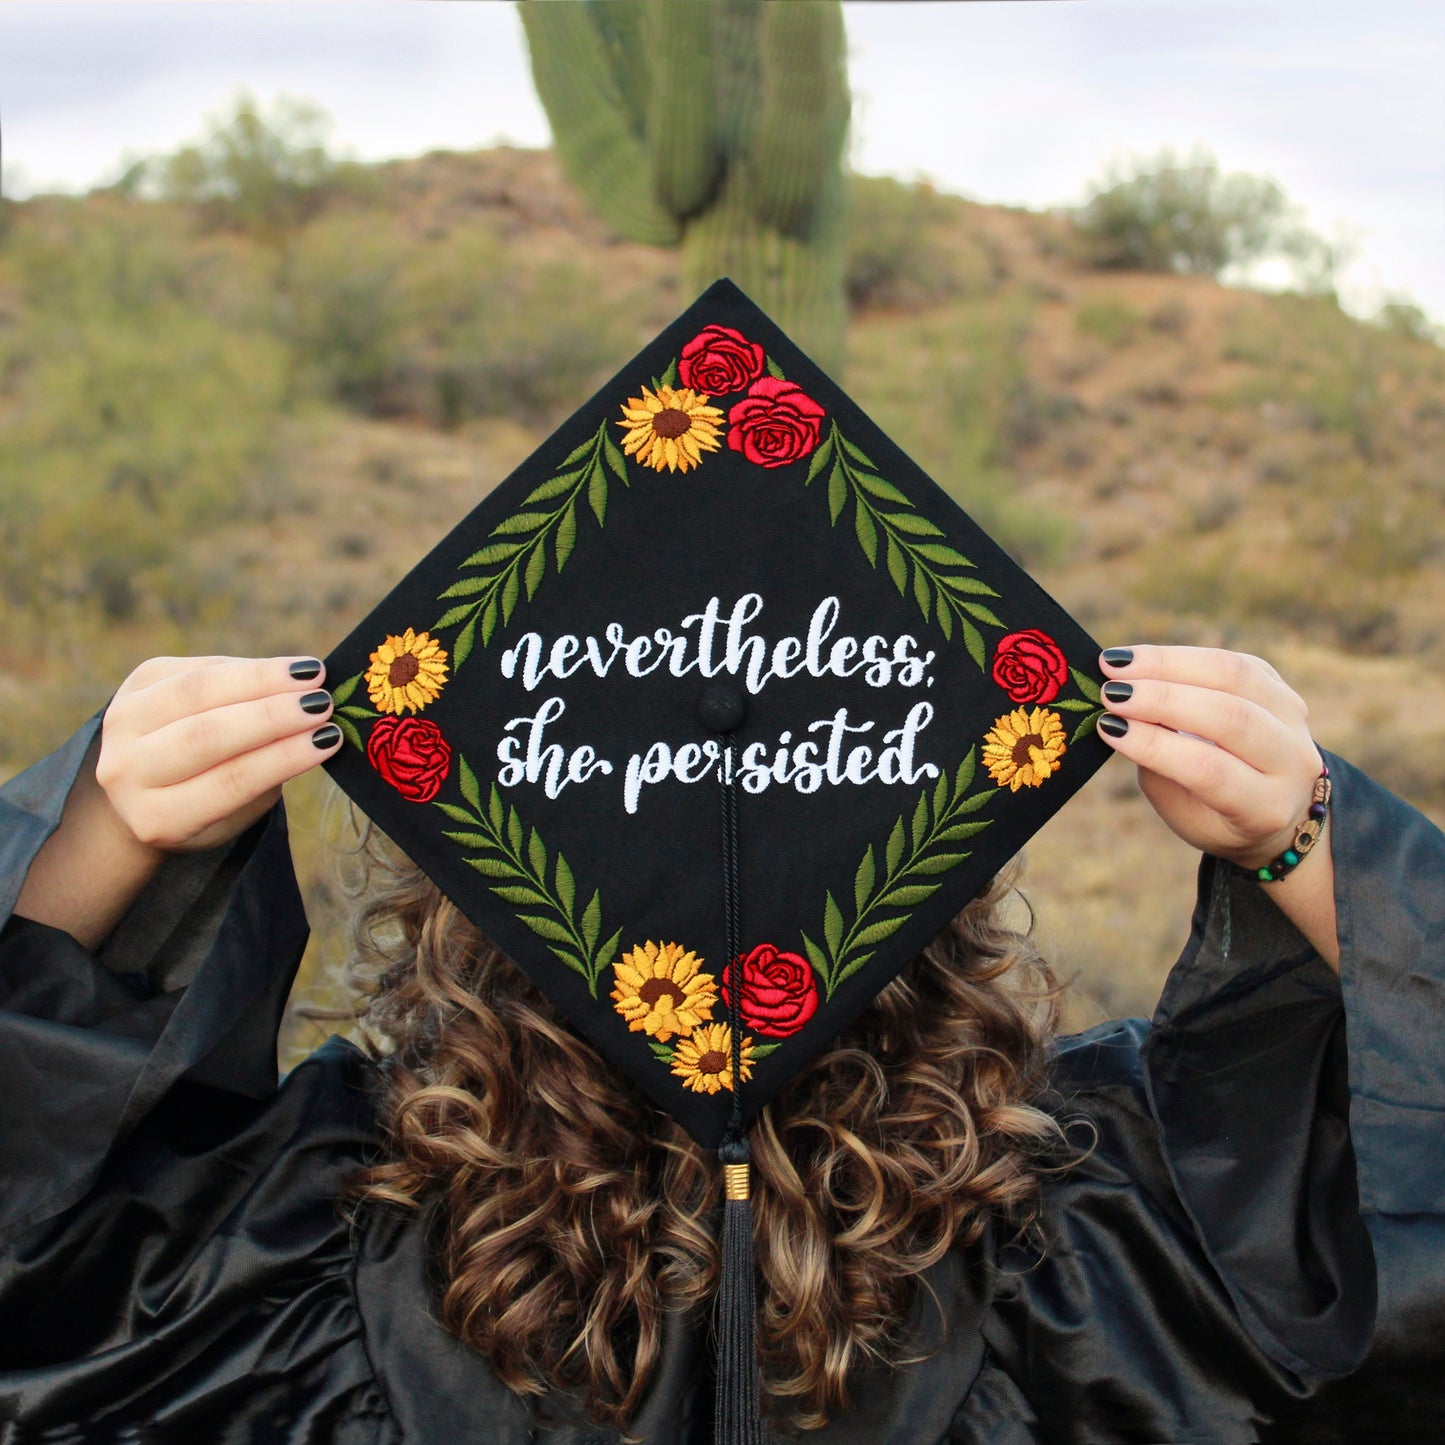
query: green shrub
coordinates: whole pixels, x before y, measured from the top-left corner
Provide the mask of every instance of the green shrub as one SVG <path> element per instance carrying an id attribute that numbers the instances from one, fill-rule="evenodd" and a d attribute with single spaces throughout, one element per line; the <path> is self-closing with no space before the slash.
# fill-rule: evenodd
<path id="1" fill-rule="evenodd" d="M 849 222 L 847 242 L 845 284 L 850 307 L 858 310 L 880 307 L 912 308 L 945 299 L 959 289 L 959 279 L 933 228 L 942 215 L 938 197 L 925 186 L 905 184 L 893 178 L 852 175 L 849 180 Z"/>
<path id="2" fill-rule="evenodd" d="M 287 272 L 287 332 L 295 350 L 300 373 L 309 387 L 351 408 L 370 413 L 385 410 L 386 397 L 394 390 L 406 366 L 404 276 L 415 247 L 398 218 L 365 212 L 326 215 L 304 228 L 291 247 Z"/>
<path id="3" fill-rule="evenodd" d="M 1299 223 L 1297 210 L 1276 183 L 1264 177 L 1222 173 L 1215 157 L 1201 148 L 1185 159 L 1166 149 L 1153 156 L 1112 163 L 1074 218 L 1087 257 L 1098 267 L 1218 275 L 1223 269 L 1279 254 L 1301 260 L 1317 256 L 1322 244 Z"/>
<path id="4" fill-rule="evenodd" d="M 279 96 L 265 112 L 244 89 L 236 96 L 229 114 L 212 118 L 208 136 L 169 155 L 146 163 L 136 187 L 167 200 L 202 206 L 217 221 L 261 236 L 276 237 L 315 213 L 337 173 L 336 165 L 324 143 L 331 124 L 326 112 L 312 102 Z"/>
<path id="5" fill-rule="evenodd" d="M 113 619 L 127 618 L 162 583 L 161 568 L 190 535 L 233 517 L 263 512 L 275 504 L 275 424 L 285 406 L 289 361 L 285 345 L 258 327 L 245 328 L 207 313 L 207 277 L 198 274 L 183 223 L 170 208 L 103 199 L 42 205 L 25 211 L 0 251 L 0 288 L 18 297 L 19 323 L 0 332 L 0 380 L 7 418 L 0 432 L 0 515 L 5 519 L 8 595 L 37 607 L 54 598 L 82 599 Z M 226 292 L 227 306 L 265 316 L 250 288 L 255 275 L 243 275 Z"/>

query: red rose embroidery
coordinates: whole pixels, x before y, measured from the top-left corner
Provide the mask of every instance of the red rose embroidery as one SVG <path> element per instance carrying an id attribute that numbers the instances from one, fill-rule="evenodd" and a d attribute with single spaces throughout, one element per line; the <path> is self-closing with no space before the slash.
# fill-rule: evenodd
<path id="1" fill-rule="evenodd" d="M 765 353 L 761 346 L 750 342 L 734 329 L 710 324 L 682 349 L 677 372 L 682 386 L 711 395 L 724 394 L 741 391 L 762 374 L 765 368 Z"/>
<path id="2" fill-rule="evenodd" d="M 765 375 L 752 384 L 746 397 L 731 408 L 727 417 L 731 426 L 727 439 L 731 450 L 741 451 L 750 462 L 769 468 L 792 463 L 810 454 L 818 444 L 825 410 L 795 383 Z"/>
<path id="3" fill-rule="evenodd" d="M 368 761 L 382 777 L 408 800 L 420 803 L 432 801 L 448 774 L 451 760 L 451 748 L 434 722 L 413 717 L 386 716 L 378 720 L 371 731 L 367 746 Z"/>
<path id="4" fill-rule="evenodd" d="M 741 1012 L 744 1024 L 759 1034 L 779 1038 L 794 1034 L 814 1015 L 818 1003 L 817 990 L 812 968 L 806 959 L 794 953 L 784 952 L 767 943 L 757 946 L 742 959 L 743 981 Z M 729 1003 L 725 976 L 720 985 L 724 1004 Z"/>
<path id="5" fill-rule="evenodd" d="M 1052 638 L 1037 629 L 1030 629 L 1006 635 L 997 645 L 992 671 L 993 679 L 1015 703 L 1037 705 L 1050 703 L 1069 679 L 1068 665 L 1062 651 Z"/>

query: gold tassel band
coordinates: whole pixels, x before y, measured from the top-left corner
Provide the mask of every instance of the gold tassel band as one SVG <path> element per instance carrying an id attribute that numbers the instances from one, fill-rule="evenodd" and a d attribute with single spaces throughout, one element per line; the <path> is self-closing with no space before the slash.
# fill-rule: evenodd
<path id="1" fill-rule="evenodd" d="M 733 1201 L 747 1201 L 750 1197 L 750 1164 L 745 1163 L 723 1165 L 725 1199 Z"/>

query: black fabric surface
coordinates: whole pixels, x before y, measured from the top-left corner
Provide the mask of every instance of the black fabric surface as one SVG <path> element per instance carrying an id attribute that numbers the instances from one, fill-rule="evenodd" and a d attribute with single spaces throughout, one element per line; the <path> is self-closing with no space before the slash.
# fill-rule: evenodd
<path id="1" fill-rule="evenodd" d="M 1445 1438 L 1445 956 L 1445 840 L 1429 823 L 1340 760 L 1331 757 L 1343 988 L 1257 888 L 1204 861 L 1192 940 L 1168 981 L 1155 1024 L 1119 1021 L 1059 1042 L 1058 1107 L 1091 1156 L 1047 1185 L 1043 1251 L 998 1243 L 945 1261 L 913 1325 L 928 1359 L 858 1384 L 856 1410 L 813 1438 L 831 1445 L 1033 1445 L 1037 1442 L 1426 1442 Z M 375 1066 L 337 1039 L 276 1085 L 273 1033 L 304 935 L 279 812 L 210 864 L 236 879 L 222 913 L 202 920 L 193 901 L 184 937 L 208 939 L 188 987 L 173 987 L 165 958 L 95 959 L 62 932 L 14 918 L 0 935 L 0 1230 L 0 1441 L 611 1443 L 563 1398 L 527 1407 L 435 1323 L 421 1220 L 370 1210 L 350 1224 L 336 1204 L 347 1177 L 374 1152 Z M 635 1433 L 660 1445 L 708 1441 L 710 1414 L 705 1321 L 679 1319 Z M 0 796 L 0 897 L 13 897 L 90 745 L 84 734 Z M 131 938 L 172 937 L 132 919 Z"/>

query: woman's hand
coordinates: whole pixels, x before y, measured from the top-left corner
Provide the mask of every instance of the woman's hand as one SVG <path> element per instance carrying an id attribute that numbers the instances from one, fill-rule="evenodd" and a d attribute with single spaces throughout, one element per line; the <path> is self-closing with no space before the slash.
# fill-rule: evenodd
<path id="1" fill-rule="evenodd" d="M 163 851 L 202 850 L 234 839 L 278 800 L 282 785 L 332 754 L 341 742 L 340 730 L 327 722 L 332 706 L 330 695 L 319 687 L 323 668 L 315 658 L 212 658 L 156 658 L 141 664 L 119 688 L 105 714 L 95 776 L 117 816 L 141 844 Z"/>
<path id="2" fill-rule="evenodd" d="M 232 840 L 276 802 L 284 783 L 335 753 L 341 734 L 330 722 L 331 698 L 321 687 L 322 665 L 314 658 L 248 659 L 205 657 L 152 659 L 136 669 L 117 691 L 106 713 L 94 769 L 84 768 L 67 800 L 61 824 L 34 859 L 15 909 L 20 915 L 67 930 L 87 947 L 95 948 L 114 928 L 169 851 L 206 849 Z"/>
<path id="3" fill-rule="evenodd" d="M 1307 814 L 1323 761 L 1306 725 L 1308 707 L 1267 662 L 1249 655 L 1207 648 L 1138 646 L 1103 652 L 1105 717 L 1099 731 L 1111 747 L 1137 764 L 1140 789 L 1170 829 L 1192 847 L 1252 869 L 1269 862 L 1290 845 Z M 1328 962 L 1339 967 L 1327 822 L 1324 837 L 1296 869 L 1278 882 L 1263 886 Z"/>

